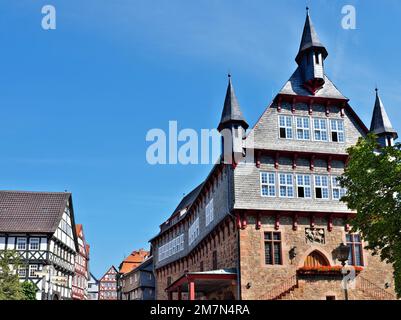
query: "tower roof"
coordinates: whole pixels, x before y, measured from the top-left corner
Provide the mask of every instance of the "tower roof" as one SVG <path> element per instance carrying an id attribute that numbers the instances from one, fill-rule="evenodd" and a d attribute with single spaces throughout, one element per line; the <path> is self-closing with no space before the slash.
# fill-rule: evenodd
<path id="1" fill-rule="evenodd" d="M 378 135 L 388 133 L 393 134 L 394 138 L 398 137 L 397 133 L 393 127 L 387 114 L 383 103 L 378 93 L 378 89 L 376 87 L 376 98 L 373 113 L 371 124 L 370 131 Z"/>
<path id="2" fill-rule="evenodd" d="M 220 122 L 218 128 L 219 131 L 225 128 L 227 124 L 233 123 L 240 124 L 246 129 L 249 127 L 241 111 L 240 106 L 236 97 L 234 89 L 232 83 L 231 78 L 231 74 L 227 77 L 229 78 L 227 90 L 224 105 L 222 114 Z"/>
<path id="3" fill-rule="evenodd" d="M 328 55 L 328 53 L 325 47 L 321 42 L 317 34 L 309 14 L 309 10 L 307 7 L 307 13 L 301 41 L 298 54 L 297 55 L 295 60 L 299 63 L 304 52 L 310 49 L 315 48 L 319 49 L 322 53 L 324 60 Z"/>

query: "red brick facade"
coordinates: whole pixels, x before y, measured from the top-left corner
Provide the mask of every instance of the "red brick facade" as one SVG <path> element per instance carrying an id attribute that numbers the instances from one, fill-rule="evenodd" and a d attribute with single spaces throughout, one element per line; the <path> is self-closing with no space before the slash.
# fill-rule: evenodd
<path id="1" fill-rule="evenodd" d="M 223 220 L 211 234 L 206 238 L 186 257 L 161 268 L 156 270 L 156 299 L 165 300 L 168 298 L 167 292 L 165 290 L 168 286 L 180 277 L 186 272 L 203 271 L 221 269 L 236 268 L 238 258 L 237 233 L 235 223 L 231 217 L 227 217 L 224 221 Z M 223 299 L 229 297 L 238 297 L 235 283 L 230 286 L 205 297 L 197 296 L 200 299 Z M 218 259 L 213 260 L 213 251 Z M 183 294 L 183 299 L 187 298 L 187 294 Z M 172 298 L 177 299 L 176 295 Z"/>

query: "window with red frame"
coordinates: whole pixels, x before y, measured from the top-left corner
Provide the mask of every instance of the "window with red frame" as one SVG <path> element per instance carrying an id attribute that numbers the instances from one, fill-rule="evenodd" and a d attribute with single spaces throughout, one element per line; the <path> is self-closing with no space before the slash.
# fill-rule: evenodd
<path id="1" fill-rule="evenodd" d="M 280 232 L 265 232 L 264 234 L 265 252 L 265 264 L 270 265 L 282 265 L 281 234 Z"/>
<path id="2" fill-rule="evenodd" d="M 348 260 L 348 264 L 350 265 L 359 266 L 363 266 L 363 251 L 362 242 L 361 238 L 359 234 L 347 234 L 346 236 L 346 240 L 347 244 L 350 248 L 350 250 Z"/>

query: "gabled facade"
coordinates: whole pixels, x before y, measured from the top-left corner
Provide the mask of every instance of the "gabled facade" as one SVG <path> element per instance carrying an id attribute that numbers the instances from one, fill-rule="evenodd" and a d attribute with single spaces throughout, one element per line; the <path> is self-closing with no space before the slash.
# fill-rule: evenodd
<path id="1" fill-rule="evenodd" d="M 36 298 L 40 300 L 72 299 L 72 280 L 74 273 L 74 263 L 78 248 L 77 236 L 75 230 L 74 214 L 71 193 L 10 191 L 0 191 L 0 250 L 16 250 L 19 254 L 24 265 L 18 272 L 21 281 L 30 281 L 35 284 L 37 289 Z"/>
<path id="2" fill-rule="evenodd" d="M 147 257 L 144 261 L 135 268 L 121 276 L 121 300 L 155 300 L 155 280 L 153 272 L 153 257 Z"/>
<path id="3" fill-rule="evenodd" d="M 99 298 L 99 281 L 90 271 L 90 275 L 88 283 L 88 300 L 98 300 Z"/>
<path id="4" fill-rule="evenodd" d="M 117 300 L 117 269 L 113 266 L 108 269 L 108 270 L 99 281 L 99 292 L 98 299 L 101 300 Z"/>
<path id="5" fill-rule="evenodd" d="M 135 250 L 128 256 L 123 260 L 119 266 L 119 274 L 123 274 L 127 273 L 131 271 L 141 264 L 149 255 L 149 251 L 147 251 L 143 249 L 138 249 L 140 250 Z"/>
<path id="6" fill-rule="evenodd" d="M 347 149 L 367 134 L 368 130 L 350 105 L 348 100 L 326 75 L 325 66 L 328 51 L 319 39 L 308 12 L 306 18 L 299 51 L 296 57 L 297 68 L 251 130 L 245 135 L 247 125 L 234 91 L 230 76 L 221 122 L 218 127 L 223 137 L 222 161 L 215 165 L 206 180 L 181 201 L 186 203 L 185 211 L 179 206 L 161 229 L 159 234 L 151 240 L 153 252 L 156 281 L 156 299 L 395 299 L 391 265 L 385 263 L 365 249 L 360 235 L 351 233 L 349 222 L 355 214 L 340 199 L 347 192 L 338 185 L 337 177 L 343 173 L 348 158 Z M 344 290 L 342 283 L 341 264 L 338 253 L 342 242 L 349 248 L 348 265 L 354 270 L 356 275 L 352 290 Z M 231 146 L 227 142 L 227 133 L 231 133 Z M 386 125 L 383 134 L 392 133 Z"/>
<path id="7" fill-rule="evenodd" d="M 75 274 L 73 278 L 72 294 L 72 298 L 76 300 L 88 300 L 88 291 L 89 269 L 89 255 L 90 247 L 87 243 L 85 239 L 83 228 L 82 224 L 76 224 L 76 232 L 78 239 L 78 245 L 79 251 L 75 258 Z"/>

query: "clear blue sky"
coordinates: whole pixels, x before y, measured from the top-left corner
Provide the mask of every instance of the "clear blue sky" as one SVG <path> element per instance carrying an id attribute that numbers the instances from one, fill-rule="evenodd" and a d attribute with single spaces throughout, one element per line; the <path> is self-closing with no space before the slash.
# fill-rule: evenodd
<path id="1" fill-rule="evenodd" d="M 326 65 L 328 75 L 346 96 L 365 123 L 369 125 L 374 99 L 374 85 L 378 84 L 382 98 L 395 128 L 401 133 L 401 44 L 399 40 L 401 28 L 401 1 L 283 1 L 207 0 L 203 1 L 95 0 L 0 0 L 0 134 L 0 189 L 72 191 L 77 223 L 83 223 L 86 236 L 92 247 L 91 267 L 96 276 L 101 276 L 111 264 L 118 265 L 122 258 L 136 248 L 148 247 L 148 240 L 157 233 L 159 224 L 170 215 L 182 196 L 205 178 L 211 167 L 206 165 L 151 166 L 146 163 L 146 132 L 152 128 L 168 129 L 168 120 L 177 120 L 180 128 L 214 128 L 218 124 L 227 83 L 226 74 L 230 69 L 238 98 L 247 121 L 252 125 L 295 69 L 294 58 L 298 48 L 305 17 L 305 4 L 310 5 L 312 18 L 319 34 L 329 53 Z M 57 30 L 44 32 L 41 27 L 41 7 L 52 3 L 57 9 Z M 356 5 L 357 30 L 341 29 L 341 7 L 346 4 Z"/>

